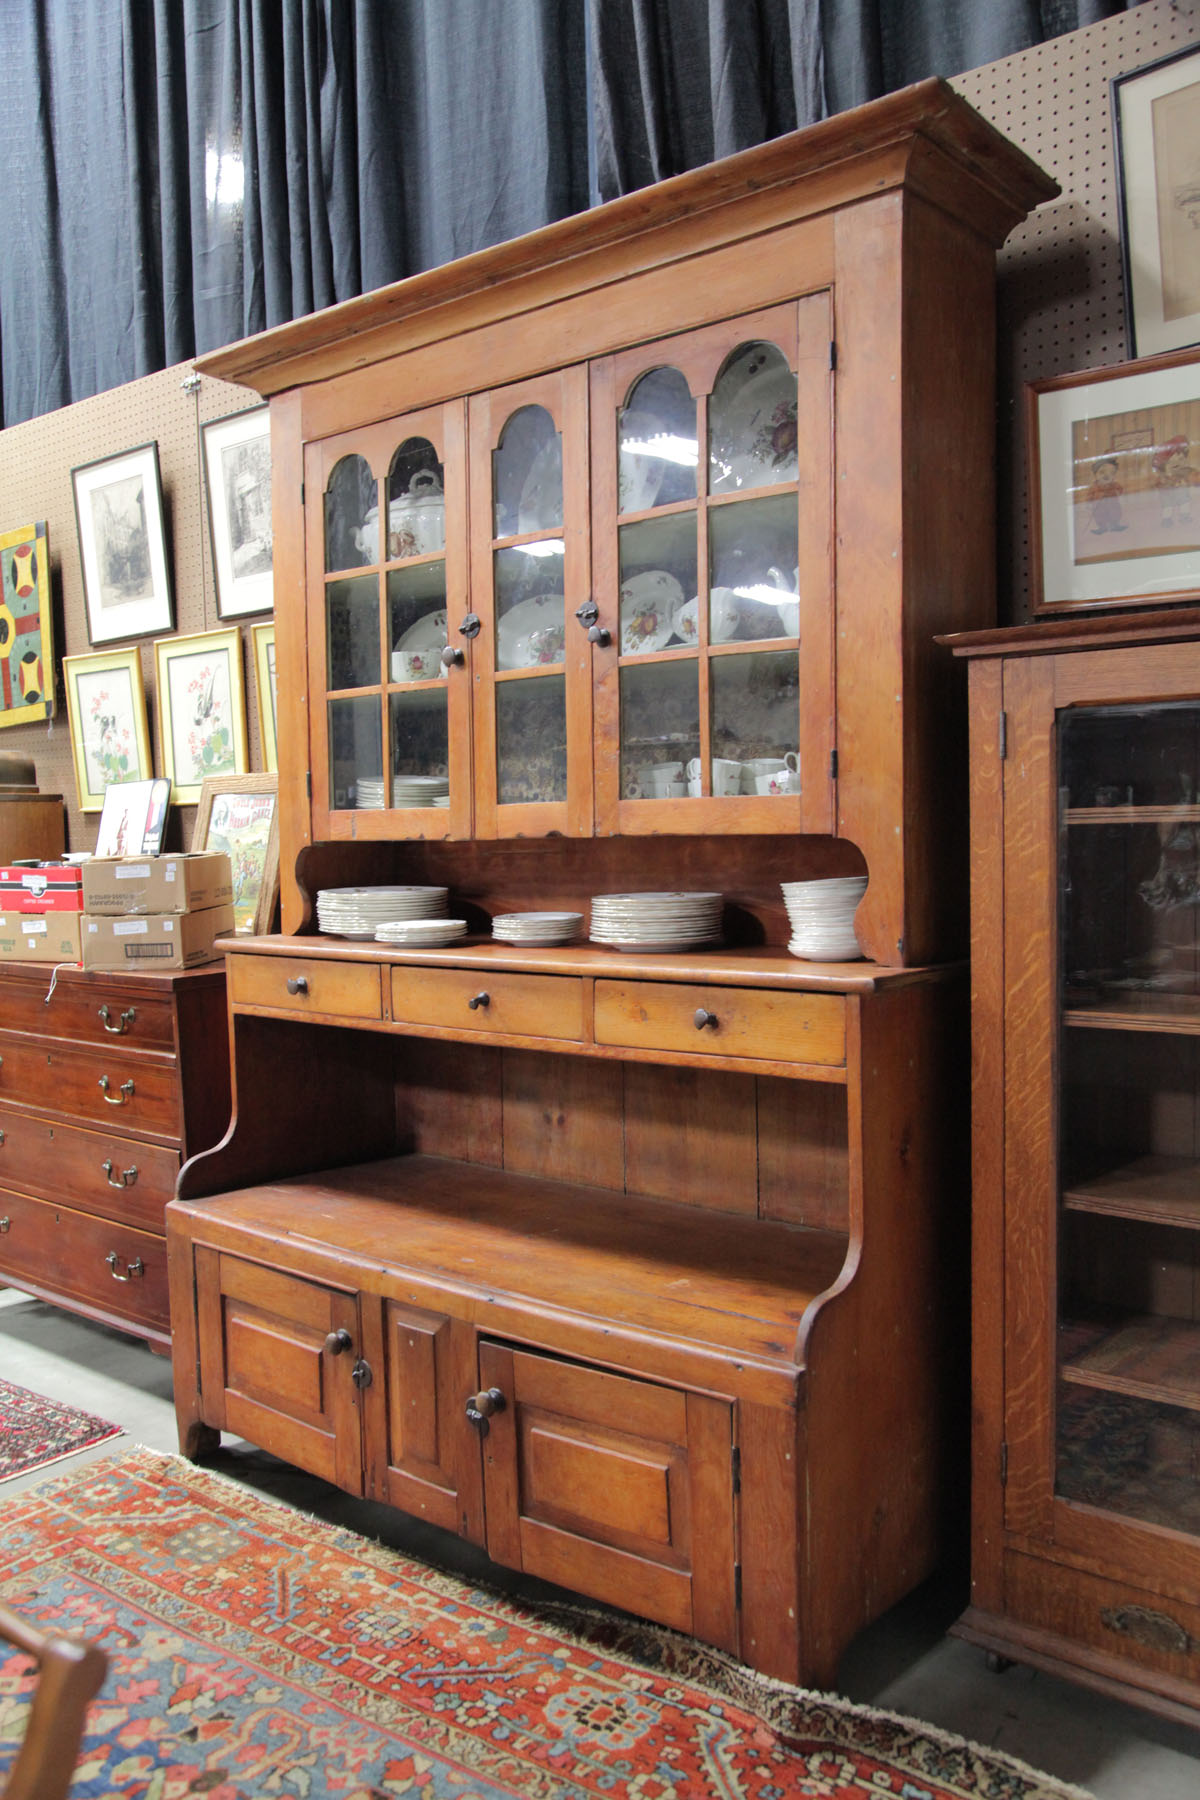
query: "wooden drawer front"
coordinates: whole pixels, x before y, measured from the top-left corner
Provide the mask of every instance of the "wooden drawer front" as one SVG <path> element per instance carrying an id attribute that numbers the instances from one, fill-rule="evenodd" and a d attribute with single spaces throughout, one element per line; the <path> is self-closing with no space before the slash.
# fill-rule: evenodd
<path id="1" fill-rule="evenodd" d="M 382 1018 L 381 970 L 379 964 L 323 961 L 315 958 L 266 956 L 234 953 L 228 956 L 227 973 L 230 1000 L 233 1005 L 274 1008 L 295 1013 L 314 1013 L 340 1018 L 374 1020 Z"/>
<path id="2" fill-rule="evenodd" d="M 133 1223 L 161 1233 L 164 1229 L 163 1209 L 172 1196 L 181 1163 L 178 1151 L 119 1136 L 47 1119 L 10 1106 L 0 1108 L 0 1183 L 117 1221 Z"/>
<path id="3" fill-rule="evenodd" d="M 736 1646 L 731 1410 L 728 1404 L 485 1342 L 480 1344 L 481 1389 L 497 1388 L 504 1398 L 483 1441 L 488 1552 L 494 1559 L 612 1604 L 628 1605 L 632 1595 L 641 1614 L 731 1649 Z"/>
<path id="4" fill-rule="evenodd" d="M 845 1062 L 845 1010 L 842 996 L 651 982 L 597 980 L 595 991 L 595 1041 L 608 1045 L 687 1052 L 695 1054 L 837 1066 Z M 716 1025 L 697 1024 L 697 1014 L 715 1018 Z"/>
<path id="5" fill-rule="evenodd" d="M 200 1245 L 194 1250 L 202 1398 L 205 1423 L 243 1437 L 262 1448 L 353 1493 L 363 1492 L 361 1432 L 357 1390 L 351 1375 L 363 1350 L 356 1297 Z"/>
<path id="6" fill-rule="evenodd" d="M 115 982 L 80 985 L 61 973 L 48 999 L 49 973 L 39 970 L 36 981 L 0 970 L 0 1030 L 22 1031 L 84 1044 L 173 1052 L 175 1047 L 174 1008 L 170 994 L 148 996 Z"/>
<path id="7" fill-rule="evenodd" d="M 182 1127 L 177 1069 L 173 1059 L 131 1056 L 123 1047 L 101 1050 L 57 1048 L 27 1038 L 0 1037 L 0 1102 L 10 1100 L 129 1132 L 139 1132 L 178 1142 Z"/>
<path id="8" fill-rule="evenodd" d="M 583 1037 L 583 1001 L 581 981 L 572 977 L 487 973 L 459 969 L 403 966 L 391 970 L 392 1018 L 404 1023 L 578 1042 Z"/>
<path id="9" fill-rule="evenodd" d="M 1121 1678 L 1138 1683 L 1138 1671 L 1200 1685 L 1200 1607 L 1018 1553 L 1009 1553 L 1005 1561 L 1007 1610 L 1014 1623 L 1038 1628 L 1065 1639 L 1064 1658 L 1114 1673 L 1101 1658 L 1116 1658 L 1128 1665 Z"/>
<path id="10" fill-rule="evenodd" d="M 143 1325 L 164 1334 L 170 1331 L 165 1238 L 118 1223 L 21 1195 L 0 1191 L 0 1277 L 20 1286 L 27 1282 L 38 1292 Z"/>

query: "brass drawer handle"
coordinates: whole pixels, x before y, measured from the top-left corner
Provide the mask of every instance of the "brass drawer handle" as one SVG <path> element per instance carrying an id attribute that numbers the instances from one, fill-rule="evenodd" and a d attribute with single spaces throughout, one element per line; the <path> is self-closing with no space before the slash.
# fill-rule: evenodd
<path id="1" fill-rule="evenodd" d="M 125 1034 L 136 1018 L 136 1009 L 132 1006 L 120 1014 L 116 1024 L 110 1023 L 111 1012 L 107 1003 L 98 1008 L 98 1015 L 106 1031 L 113 1034 Z"/>
<path id="2" fill-rule="evenodd" d="M 104 1260 L 109 1267 L 114 1279 L 118 1281 L 125 1282 L 144 1274 L 144 1264 L 140 1256 L 127 1263 L 127 1271 L 124 1275 L 118 1272 L 118 1266 L 119 1258 L 117 1252 L 113 1251 L 108 1253 Z"/>
<path id="3" fill-rule="evenodd" d="M 308 993 L 308 982 L 306 976 L 287 977 L 286 988 L 289 995 L 294 996 Z"/>
<path id="4" fill-rule="evenodd" d="M 486 1009 L 490 1004 L 490 995 L 485 991 L 481 991 L 468 999 L 467 1004 L 470 1010 Z"/>
<path id="5" fill-rule="evenodd" d="M 134 1082 L 132 1078 L 121 1084 L 119 1092 L 120 1097 L 115 1097 L 108 1091 L 110 1087 L 109 1076 L 105 1075 L 100 1078 L 98 1083 L 106 1103 L 116 1106 L 123 1106 L 134 1096 Z"/>
<path id="6" fill-rule="evenodd" d="M 1137 1604 L 1129 1604 L 1114 1608 L 1102 1608 L 1100 1616 L 1104 1626 L 1116 1633 L 1126 1635 L 1151 1649 L 1166 1653 L 1184 1655 L 1192 1653 L 1199 1645 L 1183 1625 L 1169 1615 Z"/>
<path id="7" fill-rule="evenodd" d="M 704 1008 L 698 1008 L 694 1015 L 694 1023 L 697 1030 L 702 1030 L 706 1028 L 716 1029 L 718 1025 L 718 1016 Z"/>
<path id="8" fill-rule="evenodd" d="M 129 1187 L 136 1183 L 138 1176 L 138 1169 L 136 1165 L 132 1165 L 123 1171 L 119 1180 L 112 1180 L 114 1165 L 112 1159 L 105 1159 L 101 1166 L 106 1176 L 108 1185 L 115 1188 Z"/>

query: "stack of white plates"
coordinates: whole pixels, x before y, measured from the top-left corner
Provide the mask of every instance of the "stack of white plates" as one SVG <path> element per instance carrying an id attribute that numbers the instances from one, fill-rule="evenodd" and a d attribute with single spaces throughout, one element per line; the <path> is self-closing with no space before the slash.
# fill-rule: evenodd
<path id="1" fill-rule="evenodd" d="M 781 884 L 792 933 L 788 947 L 792 954 L 808 960 L 835 961 L 855 960 L 863 956 L 853 929 L 854 914 L 867 886 L 867 876 L 828 878 Z"/>
<path id="2" fill-rule="evenodd" d="M 373 939 L 380 924 L 397 920 L 443 920 L 446 911 L 448 890 L 444 887 L 408 885 L 320 889 L 316 903 L 319 928 L 323 933 L 364 940 Z"/>
<path id="3" fill-rule="evenodd" d="M 396 920 L 380 923 L 374 935 L 378 942 L 397 947 L 434 948 L 449 944 L 464 937 L 467 931 L 466 920 L 445 918 Z"/>
<path id="4" fill-rule="evenodd" d="M 590 939 L 595 943 L 626 951 L 684 951 L 719 941 L 723 899 L 721 893 L 693 892 L 646 892 L 595 896 L 592 903 Z"/>
<path id="5" fill-rule="evenodd" d="M 494 939 L 517 945 L 548 946 L 565 944 L 576 938 L 583 921 L 583 915 L 576 912 L 523 912 L 494 916 L 492 925 Z"/>
<path id="6" fill-rule="evenodd" d="M 385 784 L 383 778 L 374 778 L 358 777 L 355 786 L 355 804 L 357 809 L 382 810 L 385 804 Z"/>
<path id="7" fill-rule="evenodd" d="M 392 788 L 392 805 L 396 808 L 430 807 L 442 800 L 448 803 L 449 783 L 447 776 L 425 776 L 415 775 L 403 776 L 398 774 L 393 777 Z"/>

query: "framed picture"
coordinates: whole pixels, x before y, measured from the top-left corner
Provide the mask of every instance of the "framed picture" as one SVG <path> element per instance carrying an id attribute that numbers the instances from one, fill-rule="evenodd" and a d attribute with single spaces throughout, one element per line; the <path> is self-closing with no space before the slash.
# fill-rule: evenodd
<path id="1" fill-rule="evenodd" d="M 236 933 L 260 935 L 270 931 L 279 892 L 278 782 L 275 774 L 256 773 L 237 777 L 211 777 L 203 781 L 191 849 L 227 851 L 231 859 Z"/>
<path id="2" fill-rule="evenodd" d="M 0 727 L 52 718 L 55 708 L 55 684 L 47 526 L 43 521 L 0 533 Z"/>
<path id="3" fill-rule="evenodd" d="M 273 622 L 252 627 L 258 720 L 263 758 L 267 771 L 278 771 L 277 741 L 277 702 L 275 648 L 275 626 Z"/>
<path id="4" fill-rule="evenodd" d="M 172 783 L 171 801 L 182 803 L 198 802 L 203 781 L 209 776 L 242 774 L 248 769 L 240 632 L 236 629 L 172 637 L 155 641 L 158 709 L 163 771 Z"/>
<path id="5" fill-rule="evenodd" d="M 170 784 L 164 777 L 149 780 L 118 783 L 106 791 L 99 825 L 95 852 L 97 856 L 139 856 L 156 855 L 160 852 L 169 802 Z"/>
<path id="6" fill-rule="evenodd" d="M 206 423 L 202 428 L 206 486 L 218 616 L 225 619 L 273 609 L 269 408 L 263 405 Z"/>
<path id="7" fill-rule="evenodd" d="M 157 443 L 152 443 L 71 470 L 90 641 L 93 646 L 172 629 L 174 624 Z"/>
<path id="8" fill-rule="evenodd" d="M 132 649 L 64 657 L 63 666 L 70 733 L 79 806 L 82 812 L 101 811 L 108 788 L 121 784 L 148 781 L 153 771 L 140 650 Z"/>
<path id="9" fill-rule="evenodd" d="M 1031 558 L 1034 613 L 1045 613 L 1107 605 L 1159 604 L 1200 598 L 1200 352 L 1191 350 L 1029 384 L 1027 390 L 1031 488 Z"/>
<path id="10" fill-rule="evenodd" d="M 1200 343 L 1200 45 L 1193 46 L 1115 79 L 1112 93 L 1126 298 L 1131 352 L 1138 357 Z"/>

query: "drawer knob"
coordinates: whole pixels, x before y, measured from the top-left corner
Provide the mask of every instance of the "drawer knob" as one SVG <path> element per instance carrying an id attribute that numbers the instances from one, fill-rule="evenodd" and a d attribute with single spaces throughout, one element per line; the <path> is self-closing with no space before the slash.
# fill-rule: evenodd
<path id="1" fill-rule="evenodd" d="M 344 1328 L 340 1328 L 329 1333 L 324 1342 L 324 1349 L 332 1356 L 340 1355 L 352 1347 L 352 1339 L 350 1333 Z"/>
<path id="2" fill-rule="evenodd" d="M 490 995 L 485 991 L 481 991 L 468 999 L 467 1003 L 470 1010 L 487 1009 L 490 1004 Z"/>
<path id="3" fill-rule="evenodd" d="M 105 1159 L 101 1165 L 109 1186 L 116 1188 L 128 1187 L 136 1184 L 138 1176 L 138 1167 L 133 1165 L 121 1172 L 120 1178 L 114 1181 L 113 1176 L 114 1163 L 111 1159 Z"/>
<path id="4" fill-rule="evenodd" d="M 109 1267 L 114 1279 L 118 1281 L 125 1282 L 144 1274 L 144 1263 L 140 1257 L 134 1259 L 126 1264 L 126 1273 L 122 1274 L 118 1269 L 119 1258 L 117 1252 L 111 1250 L 104 1259 Z"/>
<path id="5" fill-rule="evenodd" d="M 303 976 L 289 977 L 286 982 L 286 987 L 288 994 L 294 996 L 308 993 L 308 987 L 307 978 Z"/>
<path id="6" fill-rule="evenodd" d="M 456 666 L 462 666 L 465 662 L 465 653 L 460 647 L 448 645 L 443 648 L 440 659 L 443 667 L 447 669 Z"/>
<path id="7" fill-rule="evenodd" d="M 694 1023 L 697 1030 L 702 1030 L 706 1028 L 716 1029 L 718 1025 L 718 1016 L 704 1008 L 698 1008 L 694 1015 Z"/>
<path id="8" fill-rule="evenodd" d="M 119 1097 L 115 1097 L 109 1092 L 110 1082 L 108 1075 L 104 1075 L 99 1080 L 98 1084 L 105 1100 L 109 1105 L 120 1106 L 125 1105 L 133 1097 L 135 1089 L 134 1082 L 132 1078 L 121 1084 L 119 1091 Z"/>
<path id="9" fill-rule="evenodd" d="M 465 1411 L 467 1419 L 475 1428 L 481 1438 L 488 1436 L 490 1418 L 505 1409 L 506 1403 L 502 1390 L 494 1386 L 470 1397 L 466 1403 Z"/>
<path id="10" fill-rule="evenodd" d="M 113 1034 L 125 1034 L 136 1018 L 136 1009 L 132 1006 L 120 1014 L 116 1024 L 110 1023 L 112 1015 L 108 1005 L 104 1004 L 98 1010 L 98 1015 L 106 1031 Z"/>
<path id="11" fill-rule="evenodd" d="M 0 1218 L 0 1234 L 7 1234 L 11 1226 L 11 1218 L 6 1215 Z"/>

